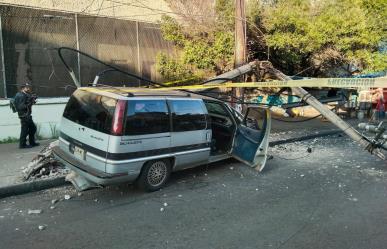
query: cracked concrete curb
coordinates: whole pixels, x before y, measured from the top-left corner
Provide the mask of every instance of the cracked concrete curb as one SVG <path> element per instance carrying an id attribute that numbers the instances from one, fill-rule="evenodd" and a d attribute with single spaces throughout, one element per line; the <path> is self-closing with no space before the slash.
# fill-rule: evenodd
<path id="1" fill-rule="evenodd" d="M 301 141 L 309 140 L 312 139 L 322 137 L 339 134 L 343 132 L 342 130 L 336 129 L 338 130 L 333 130 L 325 131 L 314 134 L 307 135 L 298 137 L 281 140 L 280 140 L 269 142 L 269 147 L 272 147 L 278 145 L 296 142 Z"/>
<path id="2" fill-rule="evenodd" d="M 4 187 L 0 187 L 0 199 L 2 198 L 29 193 L 65 185 L 70 184 L 70 183 L 65 181 L 65 176 L 51 179 L 40 180 L 12 185 Z M 299 137 L 292 138 L 270 142 L 269 145 L 271 147 L 282 144 L 290 143 L 294 142 L 307 140 L 315 138 L 329 136 L 338 134 L 343 132 L 340 130 L 331 130 L 322 132 L 315 134 L 307 135 Z"/>
<path id="3" fill-rule="evenodd" d="M 50 179 L 39 180 L 12 185 L 4 187 L 0 187 L 0 199 L 2 198 L 29 193 L 32 192 L 38 191 L 55 187 L 57 187 L 69 184 L 69 182 L 66 182 L 64 176 L 60 177 L 58 177 Z"/>

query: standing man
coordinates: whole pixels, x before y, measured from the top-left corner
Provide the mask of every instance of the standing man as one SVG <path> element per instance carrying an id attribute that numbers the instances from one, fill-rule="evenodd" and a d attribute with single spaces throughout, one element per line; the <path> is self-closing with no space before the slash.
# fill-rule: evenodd
<path id="1" fill-rule="evenodd" d="M 21 123 L 21 130 L 19 144 L 19 149 L 30 148 L 36 146 L 40 144 L 35 142 L 36 125 L 34 123 L 31 116 L 32 112 L 32 105 L 36 103 L 36 96 L 32 94 L 32 86 L 27 82 L 16 95 L 14 99 L 14 104 L 18 113 Z M 29 145 L 26 144 L 26 139 L 28 135 L 29 139 Z"/>

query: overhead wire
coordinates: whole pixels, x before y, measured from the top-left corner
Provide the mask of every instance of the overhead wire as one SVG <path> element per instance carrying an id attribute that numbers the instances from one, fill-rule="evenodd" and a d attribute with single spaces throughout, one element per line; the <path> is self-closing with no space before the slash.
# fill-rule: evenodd
<path id="1" fill-rule="evenodd" d="M 58 50 L 59 57 L 68 71 L 73 72 L 71 68 L 66 62 L 63 56 L 62 51 L 65 50 L 69 50 L 80 54 L 99 63 L 100 63 L 105 66 L 113 69 L 124 74 L 128 75 L 132 77 L 146 82 L 152 85 L 164 87 L 168 88 L 168 86 L 162 83 L 158 82 L 142 77 L 119 68 L 110 64 L 104 62 L 86 53 L 73 48 L 67 47 L 59 47 Z M 264 104 L 252 102 L 238 101 L 232 101 L 222 100 L 217 98 L 213 96 L 203 94 L 199 92 L 195 92 L 187 90 L 177 90 L 179 91 L 191 94 L 201 95 L 202 96 L 209 97 L 220 100 L 224 102 L 232 103 L 245 104 L 255 105 L 262 106 L 274 106 L 272 105 Z M 220 78 L 220 80 L 232 80 L 232 78 Z M 213 79 L 209 80 L 204 82 L 214 81 L 218 79 L 216 79 Z"/>

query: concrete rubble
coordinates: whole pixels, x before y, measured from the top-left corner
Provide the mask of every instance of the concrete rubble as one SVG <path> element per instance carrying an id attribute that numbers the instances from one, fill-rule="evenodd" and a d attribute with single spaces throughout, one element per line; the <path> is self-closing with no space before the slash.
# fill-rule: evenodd
<path id="1" fill-rule="evenodd" d="M 24 181 L 30 181 L 40 179 L 44 179 L 53 178 L 61 176 L 64 176 L 68 174 L 68 170 L 55 159 L 52 154 L 52 148 L 57 145 L 59 141 L 57 140 L 45 147 L 37 154 L 27 166 L 22 168 L 22 175 Z"/>
<path id="2" fill-rule="evenodd" d="M 42 212 L 42 210 L 41 209 L 31 210 L 33 209 L 28 209 L 28 214 L 41 214 Z"/>

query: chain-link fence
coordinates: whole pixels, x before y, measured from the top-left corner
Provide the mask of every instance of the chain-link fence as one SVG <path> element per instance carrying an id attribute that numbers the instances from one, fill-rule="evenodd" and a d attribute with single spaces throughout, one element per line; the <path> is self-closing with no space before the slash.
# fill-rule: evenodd
<path id="1" fill-rule="evenodd" d="M 134 21 L 50 11 L 8 6 L 0 6 L 1 29 L 0 58 L 0 97 L 13 97 L 17 91 L 18 86 L 26 82 L 31 82 L 36 93 L 42 97 L 69 96 L 74 89 L 74 85 L 68 73 L 59 58 L 56 48 L 61 47 L 69 47 L 78 49 L 97 58 L 102 61 L 146 78 L 157 81 L 161 79 L 155 67 L 156 56 L 158 52 L 174 53 L 171 44 L 163 40 L 157 24 L 145 23 Z M 86 57 L 73 52 L 65 51 L 64 56 L 69 65 L 80 79 L 81 83 L 85 85 L 93 81 L 96 74 L 106 69 L 106 67 Z M 105 84 L 134 86 L 145 85 L 145 83 L 125 75 L 114 72 L 108 72 L 101 77 L 99 83 Z"/>

